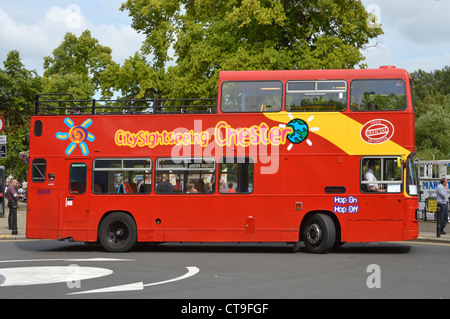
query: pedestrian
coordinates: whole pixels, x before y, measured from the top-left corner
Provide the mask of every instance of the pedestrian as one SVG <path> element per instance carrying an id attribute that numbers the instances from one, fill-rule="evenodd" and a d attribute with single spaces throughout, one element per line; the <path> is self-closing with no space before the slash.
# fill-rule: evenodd
<path id="1" fill-rule="evenodd" d="M 441 180 L 440 178 L 440 183 L 436 189 L 436 194 L 437 204 L 439 208 L 440 212 L 440 218 L 441 234 L 446 234 L 444 230 L 446 224 L 448 220 L 448 207 L 447 209 L 448 195 L 447 191 L 448 189 L 448 183 L 446 179 L 447 178 L 442 178 Z"/>
<path id="2" fill-rule="evenodd" d="M 12 179 L 7 189 L 5 196 L 8 201 L 9 212 L 8 221 L 9 229 L 12 230 L 12 235 L 16 235 L 18 234 L 17 225 L 17 213 L 18 199 L 24 197 L 24 195 L 21 195 L 17 192 L 18 182 L 16 179 Z"/>

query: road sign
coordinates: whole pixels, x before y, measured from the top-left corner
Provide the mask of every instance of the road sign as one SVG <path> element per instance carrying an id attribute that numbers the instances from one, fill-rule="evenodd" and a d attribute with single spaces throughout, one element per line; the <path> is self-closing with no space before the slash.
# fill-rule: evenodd
<path id="1" fill-rule="evenodd" d="M 0 158 L 6 158 L 7 156 L 7 145 L 4 145 L 0 144 Z"/>
<path id="2" fill-rule="evenodd" d="M 0 132 L 3 130 L 4 126 L 4 121 L 2 117 L 0 117 Z"/>
<path id="3" fill-rule="evenodd" d="M 7 157 L 7 135 L 0 135 L 0 158 L 4 158 Z"/>

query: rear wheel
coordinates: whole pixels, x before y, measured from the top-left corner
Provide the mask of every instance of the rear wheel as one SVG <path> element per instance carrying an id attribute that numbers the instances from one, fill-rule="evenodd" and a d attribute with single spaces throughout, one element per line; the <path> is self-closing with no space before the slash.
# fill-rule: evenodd
<path id="1" fill-rule="evenodd" d="M 302 238 L 306 247 L 307 251 L 313 253 L 325 253 L 332 249 L 335 243 L 336 237 L 336 231 L 335 226 L 331 218 L 327 214 L 318 213 L 310 217 L 306 220 L 304 225 L 302 234 L 303 234 Z"/>
<path id="2" fill-rule="evenodd" d="M 131 250 L 137 242 L 137 228 L 134 219 L 126 213 L 116 212 L 105 217 L 102 221 L 99 228 L 99 241 L 105 249 L 111 252 L 125 252 Z"/>

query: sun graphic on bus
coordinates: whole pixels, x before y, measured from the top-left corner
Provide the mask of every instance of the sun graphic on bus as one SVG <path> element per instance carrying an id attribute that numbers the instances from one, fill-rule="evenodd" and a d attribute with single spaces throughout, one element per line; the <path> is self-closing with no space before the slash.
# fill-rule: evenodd
<path id="1" fill-rule="evenodd" d="M 292 143 L 286 149 L 291 150 L 294 144 L 298 144 L 305 141 L 310 146 L 312 146 L 312 143 L 310 139 L 308 139 L 309 133 L 311 131 L 319 131 L 319 127 L 312 127 L 310 128 L 307 122 L 311 122 L 314 118 L 313 114 L 305 121 L 301 119 L 295 118 L 293 116 L 290 112 L 288 115 L 291 120 L 287 125 L 280 124 L 280 126 L 292 127 L 292 132 L 287 135 L 287 139 Z"/>
<path id="2" fill-rule="evenodd" d="M 76 149 L 77 145 L 79 146 L 83 155 L 86 156 L 89 154 L 89 149 L 85 141 L 93 142 L 95 140 L 95 136 L 87 131 L 87 128 L 94 122 L 90 119 L 85 120 L 80 126 L 75 126 L 74 122 L 69 118 L 65 118 L 64 122 L 67 126 L 69 128 L 69 132 L 60 132 L 56 133 L 56 138 L 60 140 L 70 140 L 71 142 L 66 149 L 65 152 L 66 155 L 71 155 L 74 150 Z"/>

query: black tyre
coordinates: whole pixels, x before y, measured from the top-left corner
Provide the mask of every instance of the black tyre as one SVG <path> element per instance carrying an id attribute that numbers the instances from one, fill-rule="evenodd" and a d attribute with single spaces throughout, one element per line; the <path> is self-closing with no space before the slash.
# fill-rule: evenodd
<path id="1" fill-rule="evenodd" d="M 114 252 L 125 252 L 131 250 L 137 242 L 137 228 L 134 219 L 126 213 L 116 212 L 105 217 L 102 221 L 99 228 L 99 240 L 101 244 L 107 251 Z"/>
<path id="2" fill-rule="evenodd" d="M 325 214 L 318 213 L 313 215 L 306 220 L 304 225 L 302 234 L 302 238 L 306 247 L 307 251 L 313 253 L 325 253 L 331 250 L 335 244 L 336 236 L 336 231 L 335 226 L 332 220 L 329 216 Z"/>

